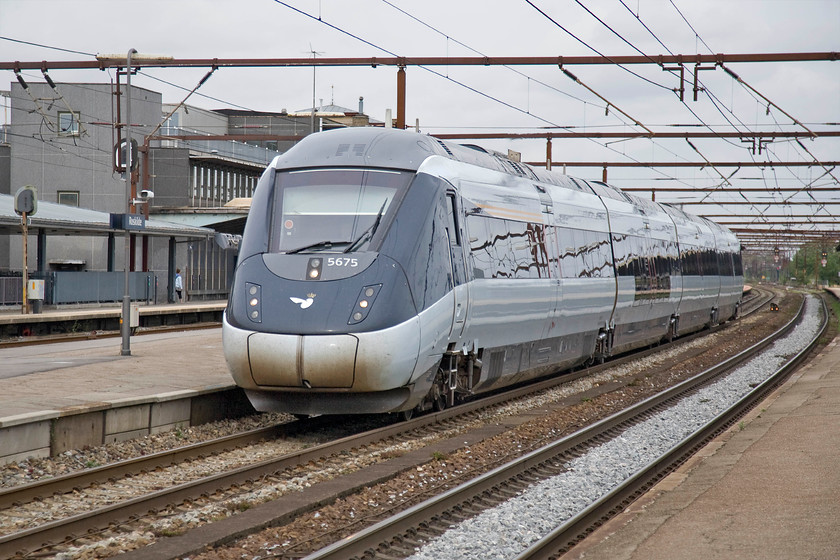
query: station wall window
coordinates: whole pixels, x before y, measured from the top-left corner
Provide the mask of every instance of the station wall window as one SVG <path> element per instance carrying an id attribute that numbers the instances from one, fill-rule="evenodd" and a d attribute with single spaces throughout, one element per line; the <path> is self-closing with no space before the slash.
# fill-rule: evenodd
<path id="1" fill-rule="evenodd" d="M 79 136 L 79 113 L 68 111 L 59 111 L 58 115 L 59 135 L 64 136 Z"/>
<path id="2" fill-rule="evenodd" d="M 79 205 L 79 191 L 57 191 L 57 202 L 64 205 L 78 207 Z"/>

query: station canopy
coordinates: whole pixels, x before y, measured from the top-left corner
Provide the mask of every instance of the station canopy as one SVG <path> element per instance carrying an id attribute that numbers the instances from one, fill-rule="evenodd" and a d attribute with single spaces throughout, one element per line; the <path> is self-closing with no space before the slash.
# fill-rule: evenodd
<path id="1" fill-rule="evenodd" d="M 109 213 L 54 203 L 39 201 L 36 213 L 30 217 L 29 228 L 43 230 L 46 234 L 57 235 L 71 235 L 92 236 L 107 235 L 113 233 L 124 233 L 125 230 L 111 227 L 111 217 Z M 214 236 L 215 231 L 209 228 L 186 225 L 148 218 L 145 222 L 145 229 L 131 231 L 136 234 L 154 236 L 192 238 L 205 238 Z M 16 213 L 14 207 L 14 196 L 10 195 L 0 194 L 0 235 L 20 233 L 21 216 Z"/>

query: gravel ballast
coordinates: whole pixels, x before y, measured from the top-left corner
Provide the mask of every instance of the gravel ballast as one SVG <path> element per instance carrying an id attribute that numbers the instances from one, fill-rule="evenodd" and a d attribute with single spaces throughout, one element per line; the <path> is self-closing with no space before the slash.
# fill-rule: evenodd
<path id="1" fill-rule="evenodd" d="M 514 558 L 530 545 L 583 509 L 731 406 L 758 384 L 764 381 L 790 357 L 804 348 L 812 340 L 820 325 L 819 303 L 814 297 L 807 297 L 805 317 L 795 330 L 725 378 L 687 397 L 671 408 L 642 423 L 628 429 L 618 437 L 593 449 L 586 454 L 568 463 L 567 471 L 530 488 L 518 496 L 454 527 L 443 535 L 419 549 L 411 560 L 432 560 L 469 558 L 500 559 Z"/>

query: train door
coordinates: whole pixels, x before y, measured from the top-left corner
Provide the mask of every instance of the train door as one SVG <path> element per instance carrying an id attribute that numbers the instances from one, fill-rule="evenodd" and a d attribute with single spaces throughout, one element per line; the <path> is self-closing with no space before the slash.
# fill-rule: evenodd
<path id="1" fill-rule="evenodd" d="M 447 225 L 447 235 L 449 242 L 452 271 L 454 302 L 453 319 L 450 336 L 454 338 L 462 336 L 466 324 L 469 307 L 469 283 L 467 282 L 461 222 L 457 195 L 453 192 L 447 192 L 446 199 Z"/>
<path id="2" fill-rule="evenodd" d="M 548 266 L 548 275 L 551 280 L 552 294 L 547 303 L 548 311 L 547 321 L 543 329 L 542 338 L 546 340 L 555 336 L 557 324 L 560 319 L 559 310 L 562 297 L 562 291 L 560 258 L 561 254 L 559 240 L 557 236 L 557 228 L 551 225 L 553 221 L 553 201 L 550 195 L 544 187 L 535 184 L 534 186 L 540 199 L 544 223 L 542 239 L 542 249 L 545 253 Z"/>

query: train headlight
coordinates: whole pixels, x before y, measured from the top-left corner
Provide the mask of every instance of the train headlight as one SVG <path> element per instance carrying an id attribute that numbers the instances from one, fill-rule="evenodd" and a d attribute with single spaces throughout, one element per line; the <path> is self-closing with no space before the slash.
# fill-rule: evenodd
<path id="1" fill-rule="evenodd" d="M 246 283 L 246 289 L 248 301 L 247 313 L 250 320 L 254 322 L 260 323 L 262 315 L 261 312 L 261 285 L 250 283 Z"/>
<path id="2" fill-rule="evenodd" d="M 356 301 L 354 308 L 348 321 L 349 326 L 350 325 L 356 324 L 364 320 L 367 316 L 382 286 L 383 285 L 379 284 L 368 286 L 363 287 Z"/>
<path id="3" fill-rule="evenodd" d="M 307 278 L 312 280 L 316 280 L 320 278 L 321 274 L 322 260 L 321 258 L 312 258 L 308 260 L 307 271 Z"/>

